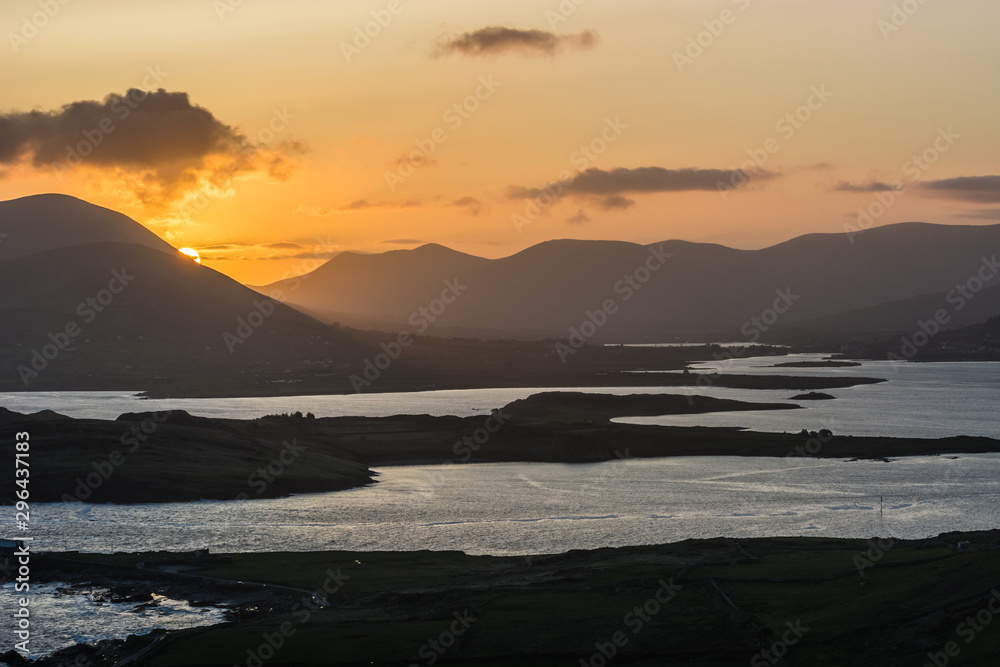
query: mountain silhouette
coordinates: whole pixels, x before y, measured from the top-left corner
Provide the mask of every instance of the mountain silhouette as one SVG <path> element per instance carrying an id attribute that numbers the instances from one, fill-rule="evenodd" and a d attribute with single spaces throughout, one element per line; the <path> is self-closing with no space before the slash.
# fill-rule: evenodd
<path id="1" fill-rule="evenodd" d="M 368 348 L 352 334 L 326 325 L 283 304 L 272 301 L 211 268 L 199 265 L 128 217 L 63 195 L 44 195 L 0 203 L 0 232 L 7 235 L 0 244 L 4 259 L 0 263 L 0 316 L 5 324 L 0 330 L 0 386 L 16 389 L 65 388 L 68 380 L 87 382 L 89 388 L 120 387 L 136 377 L 165 380 L 211 378 L 220 374 L 270 377 L 306 360 L 321 359 L 327 367 L 363 358 Z"/>
<path id="2" fill-rule="evenodd" d="M 103 242 L 115 242 L 142 245 L 170 254 L 176 253 L 176 249 L 157 235 L 123 214 L 92 204 L 71 196 L 58 194 L 42 194 L 0 202 L 0 232 L 7 235 L 0 243 L 0 261 L 58 248 Z"/>
<path id="3" fill-rule="evenodd" d="M 933 315 L 937 297 L 974 277 L 1000 248 L 1000 225 L 967 226 L 903 223 L 871 229 L 850 239 L 846 234 L 808 234 L 762 250 L 739 250 L 717 245 L 673 240 L 647 245 L 613 241 L 555 240 L 541 243 L 503 259 L 484 259 L 433 245 L 372 255 L 342 253 L 303 278 L 294 294 L 288 290 L 292 280 L 255 288 L 266 294 L 282 289 L 289 304 L 329 322 L 392 331 L 409 328 L 411 315 L 432 301 L 447 280 L 457 280 L 468 288 L 432 322 L 430 333 L 492 337 L 563 337 L 587 320 L 603 322 L 592 339 L 607 342 L 667 341 L 675 339 L 755 340 L 785 329 L 813 334 L 846 314 L 838 334 L 911 327 L 917 317 Z M 885 318 L 879 306 L 930 296 L 929 300 L 912 302 L 909 309 L 893 306 L 896 318 Z M 660 269 L 645 273 L 642 267 L 657 253 L 669 255 Z M 984 305 L 985 296 L 973 311 L 984 320 L 994 308 Z M 616 309 L 605 318 L 598 311 L 610 298 Z M 984 284 L 986 288 L 1000 284 L 999 275 Z M 773 318 L 776 301 L 784 312 Z M 956 325 L 972 324 L 964 314 Z M 764 327 L 752 323 L 763 316 Z M 638 288 L 629 287 L 630 276 Z"/>

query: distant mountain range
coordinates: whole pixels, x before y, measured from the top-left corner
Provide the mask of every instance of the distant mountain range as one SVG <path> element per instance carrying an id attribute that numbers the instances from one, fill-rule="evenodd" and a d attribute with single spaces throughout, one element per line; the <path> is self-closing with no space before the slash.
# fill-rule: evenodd
<path id="1" fill-rule="evenodd" d="M 566 337 L 585 326 L 592 341 L 625 342 L 688 340 L 752 341 L 806 336 L 835 339 L 857 333 L 908 331 L 943 307 L 950 314 L 945 329 L 976 324 L 1000 312 L 1000 279 L 991 261 L 1000 249 L 1000 225 L 966 226 L 903 223 L 871 229 L 850 239 L 846 234 L 809 234 L 762 250 L 739 250 L 717 245 L 672 240 L 648 245 L 611 241 L 556 240 L 542 243 L 508 257 L 492 260 L 465 254 L 435 244 L 371 255 L 343 252 L 306 276 L 254 288 L 264 294 L 280 294 L 289 304 L 324 321 L 388 331 L 412 330 L 414 323 L 426 322 L 429 333 L 483 337 Z M 449 280 L 464 287 L 458 297 L 431 320 L 419 314 L 438 298 Z M 959 308 L 954 289 L 967 283 L 980 289 Z M 613 300 L 606 317 L 598 311 Z M 670 255 L 653 271 L 661 255 Z M 589 320 L 603 325 L 584 325 Z"/>
<path id="2" fill-rule="evenodd" d="M 273 393 L 275 383 L 323 391 L 353 391 L 357 374 L 382 375 L 370 361 L 391 352 L 400 333 L 504 339 L 540 339 L 536 344 L 418 339 L 373 388 L 379 391 L 450 386 L 563 386 L 559 381 L 593 383 L 595 374 L 635 367 L 618 354 L 575 356 L 569 365 L 554 349 L 555 342 L 802 341 L 829 347 L 854 334 L 914 332 L 920 322 L 945 313 L 944 330 L 978 323 L 1000 313 L 1000 281 L 993 259 L 1000 245 L 1000 226 L 950 226 L 910 223 L 871 229 L 851 241 L 843 234 L 813 234 L 755 252 L 673 240 L 647 246 L 617 241 L 550 240 L 503 259 L 484 259 L 436 245 L 369 255 L 345 251 L 302 278 L 252 289 L 195 262 L 128 217 L 65 195 L 38 195 L 0 204 L 0 390 L 135 389 L 162 395 L 239 395 Z M 645 359 L 637 365 L 677 368 L 678 359 Z M 278 294 L 288 305 L 264 297 Z"/>

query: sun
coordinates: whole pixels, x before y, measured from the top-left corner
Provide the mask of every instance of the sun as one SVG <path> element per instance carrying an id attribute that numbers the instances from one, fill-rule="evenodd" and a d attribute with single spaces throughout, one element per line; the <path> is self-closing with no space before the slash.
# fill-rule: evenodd
<path id="1" fill-rule="evenodd" d="M 192 248 L 186 247 L 181 249 L 180 247 L 179 252 L 192 258 L 196 262 L 200 264 L 201 260 L 199 253 Z"/>

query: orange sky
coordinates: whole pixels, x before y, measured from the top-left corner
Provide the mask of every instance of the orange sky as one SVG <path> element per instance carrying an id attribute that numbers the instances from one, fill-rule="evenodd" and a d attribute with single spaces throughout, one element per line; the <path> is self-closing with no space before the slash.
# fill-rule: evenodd
<path id="1" fill-rule="evenodd" d="M 1000 4 L 991 0 L 928 1 L 652 0 L 451 1 L 189 0 L 129 1 L 125 0 L 9 0 L 0 7 L 6 43 L 0 48 L 0 200 L 43 192 L 65 192 L 127 213 L 179 246 L 198 247 L 209 265 L 245 282 L 258 284 L 304 272 L 336 250 L 382 251 L 431 241 L 483 256 L 503 256 L 550 238 L 625 239 L 644 243 L 679 237 L 753 249 L 808 232 L 837 232 L 856 222 L 858 207 L 893 200 L 876 224 L 913 220 L 974 225 L 1000 221 L 1000 198 L 991 179 L 951 181 L 1000 174 Z M 34 110 L 68 122 L 66 104 L 157 87 L 190 96 L 192 127 L 207 128 L 209 147 L 187 153 L 186 127 L 150 113 L 125 141 L 125 126 L 74 166 L 56 170 L 40 146 L 62 151 L 101 117 L 87 114 L 71 129 L 26 113 Z M 713 173 L 746 168 L 750 153 L 768 160 L 744 187 L 719 193 Z M 554 202 L 532 200 L 538 189 L 563 177 L 568 187 Z M 407 155 L 418 164 L 405 179 L 397 169 Z M 934 164 L 906 164 L 926 151 Z M 353 42 L 367 25 L 374 38 Z M 905 186 L 905 192 L 884 192 L 892 184 Z"/>

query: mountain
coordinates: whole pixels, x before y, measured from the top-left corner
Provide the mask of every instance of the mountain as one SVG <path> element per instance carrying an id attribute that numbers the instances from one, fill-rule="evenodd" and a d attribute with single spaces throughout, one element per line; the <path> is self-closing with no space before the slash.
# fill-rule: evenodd
<path id="1" fill-rule="evenodd" d="M 70 196 L 57 194 L 43 194 L 0 202 L 0 233 L 7 236 L 0 236 L 0 261 L 11 259 L 47 250 L 103 242 L 115 242 L 142 245 L 169 254 L 176 254 L 176 249 L 155 234 L 125 215 Z"/>
<path id="2" fill-rule="evenodd" d="M 266 298 L 222 274 L 191 260 L 126 216 L 69 197 L 45 195 L 0 203 L 0 233 L 6 234 L 0 247 L 5 253 L 0 263 L 0 321 L 0 387 L 5 389 L 142 388 L 182 381 L 188 385 L 227 380 L 242 385 L 282 380 L 291 373 L 345 368 L 369 355 L 369 345 L 354 334 L 325 325 L 289 307 Z"/>
<path id="3" fill-rule="evenodd" d="M 414 309 L 413 304 L 442 289 L 443 276 L 465 275 L 490 262 L 489 260 L 454 251 L 437 244 L 426 244 L 414 250 L 396 250 L 373 255 L 350 252 L 342 252 L 302 279 L 291 279 L 254 289 L 265 295 L 280 297 L 328 321 L 337 321 L 346 325 L 369 325 L 379 321 L 383 330 L 392 331 L 396 322 L 405 322 Z M 324 300 L 328 285 L 363 286 L 363 289 L 338 289 L 335 303 Z"/>
<path id="4" fill-rule="evenodd" d="M 850 239 L 846 234 L 808 234 L 762 250 L 739 250 L 717 245 L 672 240 L 648 245 L 611 241 L 556 240 L 542 243 L 502 259 L 483 259 L 434 245 L 373 255 L 340 254 L 310 274 L 258 288 L 265 294 L 276 293 L 287 303 L 325 320 L 389 331 L 423 329 L 441 335 L 473 335 L 487 337 L 568 337 L 572 328 L 586 328 L 596 342 L 665 341 L 683 339 L 754 341 L 793 327 L 797 333 L 819 333 L 835 322 L 839 334 L 910 326 L 939 307 L 954 308 L 937 300 L 976 276 L 1000 248 L 1000 225 L 964 226 L 904 223 L 870 229 Z M 956 319 L 960 325 L 972 323 L 966 316 L 974 311 L 981 320 L 997 312 L 984 298 Z M 461 284 L 460 295 L 448 304 L 435 303 L 449 282 Z M 896 317 L 886 317 L 885 304 L 915 300 L 907 306 L 892 307 Z M 1000 283 L 994 271 L 982 285 L 989 288 Z M 434 305 L 433 318 L 424 315 Z"/>
<path id="5" fill-rule="evenodd" d="M 917 330 L 920 322 L 929 322 L 939 310 L 944 309 L 947 317 L 941 330 L 954 330 L 980 324 L 1000 313 L 1000 283 L 976 294 L 974 298 L 965 302 L 961 309 L 956 309 L 962 298 L 958 290 L 917 296 L 848 312 L 804 321 L 775 330 L 776 339 L 782 342 L 799 343 L 803 337 L 809 337 L 811 342 L 838 342 L 849 336 L 888 333 L 908 334 Z"/>

